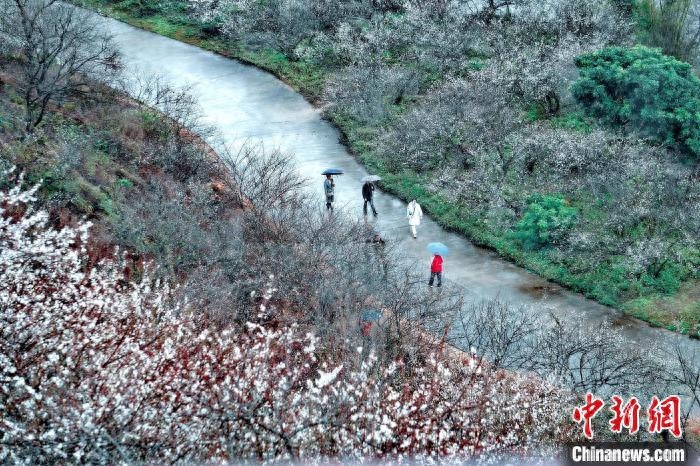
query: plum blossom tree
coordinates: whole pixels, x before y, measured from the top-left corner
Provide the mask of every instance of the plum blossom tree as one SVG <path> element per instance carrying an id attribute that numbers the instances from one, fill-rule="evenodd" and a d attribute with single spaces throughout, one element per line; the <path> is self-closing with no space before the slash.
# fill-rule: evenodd
<path id="1" fill-rule="evenodd" d="M 419 93 L 420 81 L 416 73 L 400 67 L 385 67 L 349 66 L 332 76 L 327 84 L 324 94 L 324 99 L 328 105 L 327 110 L 367 125 L 377 125 L 390 116 L 392 106 L 398 106 Z"/>
<path id="2" fill-rule="evenodd" d="M 317 336 L 299 326 L 249 323 L 241 327 L 215 325 L 203 314 L 172 302 L 170 286 L 150 280 L 147 272 L 139 284 L 125 281 L 117 260 L 86 269 L 84 260 L 89 224 L 57 231 L 47 228 L 47 213 L 32 211 L 34 191 L 16 187 L 0 194 L 0 374 L 0 460 L 21 464 L 60 462 L 157 462 L 308 459 L 336 457 L 434 460 L 438 458 L 524 452 L 534 441 L 549 446 L 569 435 L 563 411 L 568 395 L 536 378 L 519 376 L 493 369 L 476 357 L 450 354 L 441 345 L 408 372 L 400 363 L 380 368 L 372 355 L 364 358 L 349 345 L 326 349 Z M 275 286 L 272 275 L 257 310 L 263 313 Z"/>
<path id="3" fill-rule="evenodd" d="M 315 32 L 332 30 L 345 20 L 370 16 L 370 2 L 365 0 L 353 1 L 321 0 L 273 0 L 263 4 L 253 0 L 228 0 L 224 1 L 192 0 L 190 4 L 196 17 L 206 23 L 214 23 L 223 34 L 235 40 L 242 40 L 251 45 L 258 47 L 273 47 L 293 58 L 296 47 Z"/>
<path id="4" fill-rule="evenodd" d="M 584 52 L 593 51 L 610 44 L 627 43 L 631 22 L 628 15 L 613 6 L 610 2 L 587 1 L 548 1 L 526 2 L 518 6 L 510 21 L 485 31 L 491 58 L 489 62 L 494 83 L 505 89 L 510 99 L 523 105 L 536 105 L 540 113 L 546 116 L 556 114 L 560 111 L 564 97 L 569 93 L 567 87 L 577 76 L 573 58 Z"/>

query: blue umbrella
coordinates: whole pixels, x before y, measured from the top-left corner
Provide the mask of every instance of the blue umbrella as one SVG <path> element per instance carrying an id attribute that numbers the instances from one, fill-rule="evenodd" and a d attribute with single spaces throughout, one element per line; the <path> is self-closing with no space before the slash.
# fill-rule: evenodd
<path id="1" fill-rule="evenodd" d="M 443 256 L 449 254 L 449 250 L 447 246 L 440 242 L 432 242 L 427 245 L 427 249 L 429 252 Z"/>
<path id="2" fill-rule="evenodd" d="M 381 320 L 379 319 L 383 316 L 382 315 L 381 311 L 373 309 L 363 311 L 361 318 L 361 321 L 366 322 L 371 322 Z"/>
<path id="3" fill-rule="evenodd" d="M 334 168 L 329 168 L 320 173 L 323 175 L 340 175 L 344 174 L 344 171 L 342 169 Z"/>

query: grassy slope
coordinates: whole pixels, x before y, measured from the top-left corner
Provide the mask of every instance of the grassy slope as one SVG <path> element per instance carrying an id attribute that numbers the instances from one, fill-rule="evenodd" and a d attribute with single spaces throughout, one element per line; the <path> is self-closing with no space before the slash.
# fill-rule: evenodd
<path id="1" fill-rule="evenodd" d="M 389 173 L 371 151 L 375 129 L 360 127 L 353 122 L 330 116 L 331 120 L 342 132 L 350 149 L 370 171 L 381 175 L 383 189 L 405 200 L 415 197 L 441 226 L 469 237 L 473 242 L 493 249 L 506 258 L 546 278 L 564 285 L 604 304 L 617 307 L 655 326 L 660 326 L 697 337 L 700 332 L 700 280 L 688 281 L 672 297 L 650 294 L 631 300 L 618 300 L 619 283 L 611 281 L 612 270 L 603 269 L 583 275 L 575 274 L 548 259 L 546 252 L 525 251 L 508 236 L 495 233 L 480 219 L 470 215 L 468 209 L 427 191 L 422 178 L 414 173 Z M 294 62 L 275 50 L 251 51 L 240 45 L 210 36 L 198 26 L 189 21 L 184 11 L 168 10 L 154 14 L 144 13 L 137 17 L 132 13 L 131 0 L 115 4 L 102 0 L 82 0 L 83 4 L 102 13 L 141 28 L 252 64 L 274 74 L 286 82 L 312 102 L 317 101 L 323 87 L 324 73 L 302 62 Z"/>
<path id="2" fill-rule="evenodd" d="M 115 246 L 126 239 L 117 237 L 113 227 L 121 222 L 121 209 L 132 201 L 145 198 L 151 185 L 166 186 L 171 190 L 185 191 L 197 185 L 204 192 L 211 192 L 213 183 L 219 180 L 218 161 L 209 165 L 213 168 L 202 176 L 177 179 L 154 160 L 153 154 L 161 151 L 163 138 L 175 129 L 171 121 L 159 113 L 125 97 L 114 93 L 97 91 L 86 98 L 80 96 L 70 97 L 59 107 L 50 105 L 43 121 L 31 137 L 22 139 L 24 132 L 21 124 L 25 109 L 16 78 L 17 74 L 10 60 L 4 64 L 0 55 L 0 81 L 5 83 L 0 89 L 0 170 L 9 165 L 24 173 L 29 184 L 42 182 L 38 193 L 40 202 L 49 213 L 51 223 L 59 228 L 87 219 L 92 223 L 88 257 L 93 264 L 106 257 L 113 257 Z M 144 260 L 161 259 L 150 252 L 140 253 L 135 244 L 126 244 L 135 268 L 141 267 Z M 185 146 L 198 153 L 213 154 L 198 138 L 183 139 Z M 215 196 L 225 208 L 236 209 L 223 192 Z M 150 232 L 146 230 L 134 234 L 133 242 L 148 241 Z"/>
<path id="3" fill-rule="evenodd" d="M 23 140 L 19 138 L 22 130 L 13 125 L 12 121 L 21 121 L 24 111 L 23 100 L 10 79 L 0 93 L 0 112 L 6 122 L 0 126 L 0 161 L 14 165 L 21 171 L 26 173 L 28 183 L 43 182 L 39 194 L 43 199 L 56 201 L 59 210 L 51 213 L 70 222 L 69 216 L 83 216 L 95 220 L 114 215 L 114 199 L 120 190 L 143 181 L 139 176 L 135 166 L 111 155 L 117 142 L 109 136 L 118 130 L 112 123 L 102 119 L 105 115 L 98 111 L 85 112 L 73 102 L 67 101 L 61 109 L 49 108 L 42 124 L 35 133 L 34 137 Z M 125 121 L 138 121 L 139 114 L 137 109 L 123 107 Z M 61 153 L 65 149 L 76 160 L 63 164 Z"/>

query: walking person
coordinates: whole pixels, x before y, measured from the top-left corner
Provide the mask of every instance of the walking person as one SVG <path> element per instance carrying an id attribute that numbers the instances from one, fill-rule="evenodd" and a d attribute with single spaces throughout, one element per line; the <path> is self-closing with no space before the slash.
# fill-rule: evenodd
<path id="1" fill-rule="evenodd" d="M 438 254 L 434 254 L 431 264 L 431 274 L 430 279 L 428 284 L 432 289 L 435 277 L 437 277 L 437 287 L 441 287 L 441 283 L 443 267 L 443 260 L 442 256 Z"/>
<path id="2" fill-rule="evenodd" d="M 375 189 L 373 183 L 369 181 L 365 181 L 362 187 L 362 195 L 364 200 L 363 211 L 364 215 L 367 216 L 367 204 L 369 203 L 372 209 L 373 215 L 376 217 L 378 214 L 374 205 L 373 200 L 373 193 Z"/>
<path id="3" fill-rule="evenodd" d="M 420 224 L 423 214 L 421 207 L 417 202 L 415 198 L 407 205 L 407 216 L 410 228 L 414 239 L 417 238 L 417 234 L 416 227 Z"/>
<path id="4" fill-rule="evenodd" d="M 334 181 L 331 175 L 326 175 L 326 180 L 324 180 L 324 189 L 326 200 L 326 209 L 331 211 L 333 211 L 333 207 L 332 203 L 334 202 L 334 190 L 335 186 Z"/>

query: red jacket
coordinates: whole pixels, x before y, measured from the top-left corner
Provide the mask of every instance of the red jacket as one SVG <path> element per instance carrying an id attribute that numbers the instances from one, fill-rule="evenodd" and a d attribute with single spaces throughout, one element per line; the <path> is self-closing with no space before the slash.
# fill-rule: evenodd
<path id="1" fill-rule="evenodd" d="M 442 270 L 443 258 L 439 255 L 435 255 L 433 258 L 431 265 L 431 272 L 442 272 L 443 268 Z"/>

